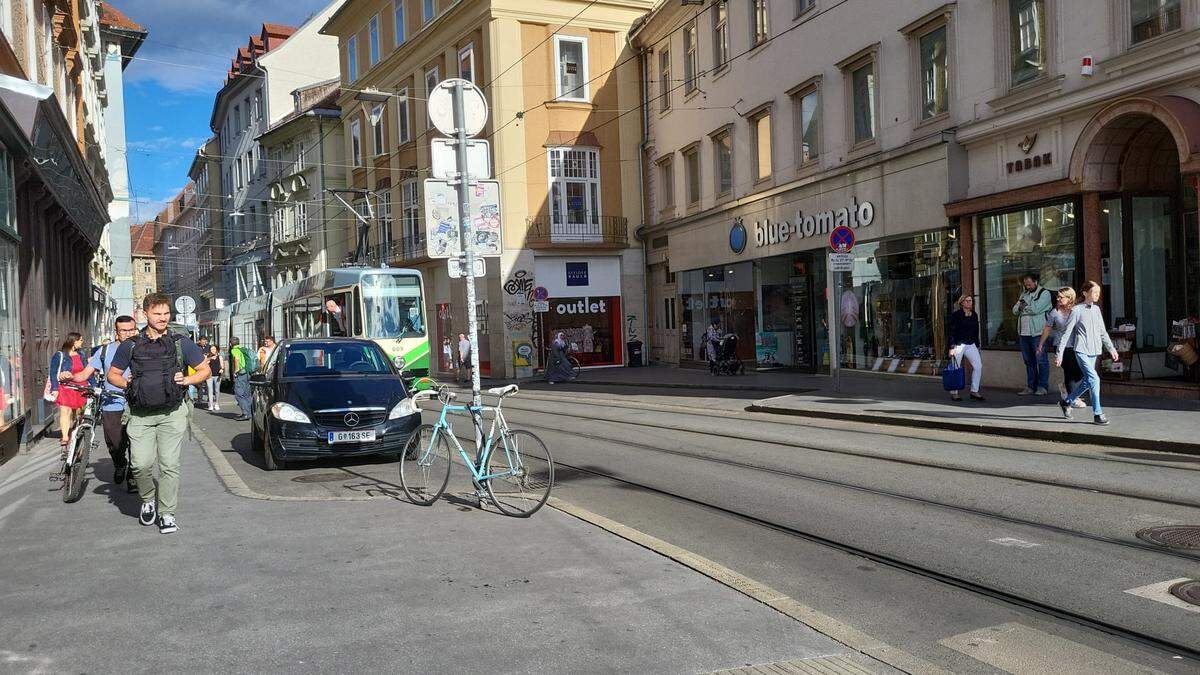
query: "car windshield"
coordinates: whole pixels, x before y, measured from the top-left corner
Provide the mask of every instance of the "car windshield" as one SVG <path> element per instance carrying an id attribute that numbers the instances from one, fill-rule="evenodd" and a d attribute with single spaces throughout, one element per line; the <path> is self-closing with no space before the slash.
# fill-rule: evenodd
<path id="1" fill-rule="evenodd" d="M 422 304 L 420 282 L 419 278 L 413 275 L 391 274 L 371 274 L 363 276 L 362 285 L 367 337 L 375 339 L 396 339 L 425 336 L 425 329 L 421 308 Z"/>
<path id="2" fill-rule="evenodd" d="M 386 357 L 378 347 L 372 344 L 356 343 L 324 343 L 306 342 L 289 345 L 283 358 L 283 377 L 333 376 L 350 374 L 389 375 L 393 373 Z"/>

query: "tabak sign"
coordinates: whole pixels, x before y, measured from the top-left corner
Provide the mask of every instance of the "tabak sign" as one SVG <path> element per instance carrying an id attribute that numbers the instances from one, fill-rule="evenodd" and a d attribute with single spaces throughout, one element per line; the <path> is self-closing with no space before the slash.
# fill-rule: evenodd
<path id="1" fill-rule="evenodd" d="M 754 222 L 751 229 L 754 246 L 760 247 L 784 243 L 793 238 L 800 239 L 816 236 L 828 235 L 833 228 L 845 225 L 854 229 L 870 226 L 875 220 L 875 207 L 871 201 L 858 202 L 857 198 L 852 198 L 852 202 L 847 206 L 806 215 L 802 209 L 797 209 L 794 220 L 774 221 L 768 218 Z M 742 226 L 743 222 L 741 218 L 736 218 L 734 227 Z"/>

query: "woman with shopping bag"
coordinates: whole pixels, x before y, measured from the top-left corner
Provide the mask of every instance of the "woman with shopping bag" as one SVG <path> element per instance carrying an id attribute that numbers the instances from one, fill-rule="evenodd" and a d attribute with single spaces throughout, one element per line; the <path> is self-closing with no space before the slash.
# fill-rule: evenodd
<path id="1" fill-rule="evenodd" d="M 970 399 L 978 401 L 985 400 L 979 393 L 982 374 L 982 366 L 980 352 L 978 347 L 979 325 L 978 315 L 974 310 L 974 301 L 972 296 L 963 294 L 955 304 L 956 309 L 951 315 L 949 321 L 949 353 L 952 363 L 943 374 L 943 385 L 950 392 L 952 400 L 961 401 L 960 392 L 965 385 L 965 373 L 962 368 L 964 358 L 971 367 Z"/>

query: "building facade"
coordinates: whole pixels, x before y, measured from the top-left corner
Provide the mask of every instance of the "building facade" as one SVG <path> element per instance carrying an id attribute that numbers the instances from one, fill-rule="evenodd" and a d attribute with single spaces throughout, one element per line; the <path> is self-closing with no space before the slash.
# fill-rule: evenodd
<path id="1" fill-rule="evenodd" d="M 153 221 L 154 232 L 153 254 L 156 260 L 156 291 L 172 297 L 180 296 L 191 283 L 188 274 L 195 265 L 195 252 L 190 246 L 195 236 L 194 232 L 183 227 L 182 219 L 185 211 L 191 216 L 195 186 L 189 182 L 176 196 L 169 200 Z"/>
<path id="2" fill-rule="evenodd" d="M 1196 108 L 1193 81 L 1184 76 L 1198 39 L 1200 5 L 1187 1 L 987 0 L 953 3 L 905 0 L 880 13 L 865 1 L 781 3 L 751 0 L 700 7 L 665 3 L 640 26 L 634 41 L 644 55 L 646 233 L 652 322 L 650 352 L 655 361 L 685 365 L 706 362 L 708 327 L 739 336 L 739 356 L 765 370 L 823 371 L 829 369 L 829 339 L 838 339 L 842 367 L 899 375 L 935 375 L 947 360 L 947 319 L 960 295 L 974 295 L 981 312 L 986 384 L 1020 388 L 1025 381 L 1013 311 L 1023 273 L 1036 272 L 1051 291 L 1094 279 L 1105 284 L 1105 313 L 1134 360 L 1136 379 L 1196 377 L 1164 352 L 1195 330 L 1179 323 L 1197 315 L 1195 199 L 1187 128 Z M 855 230 L 854 268 L 831 293 L 825 280 L 829 230 L 843 223 Z"/>
<path id="3" fill-rule="evenodd" d="M 338 265 L 345 259 L 347 239 L 344 231 L 352 225 L 352 218 L 344 213 L 339 202 L 330 196 L 327 189 L 345 189 L 347 169 L 342 163 L 344 154 L 340 115 L 337 103 L 340 81 L 336 79 L 299 89 L 294 92 L 293 112 L 273 125 L 259 138 L 276 178 L 269 187 L 271 215 L 271 250 L 275 287 L 291 283 Z"/>
<path id="4" fill-rule="evenodd" d="M 139 324 L 146 321 L 145 313 L 142 309 L 143 301 L 146 296 L 158 292 L 158 263 L 155 252 L 156 226 L 154 220 L 146 223 L 132 225 L 130 229 L 133 302 L 133 309 L 130 315 L 134 317 Z"/>
<path id="5" fill-rule="evenodd" d="M 220 181 L 221 160 L 218 140 L 213 136 L 198 150 L 188 171 L 189 180 L 195 185 L 195 196 L 192 208 L 197 237 L 194 250 L 197 261 L 195 286 L 193 290 L 198 312 L 216 309 L 216 288 L 219 284 L 223 248 L 222 185 Z"/>
<path id="6" fill-rule="evenodd" d="M 638 118 L 617 112 L 638 106 L 638 71 L 626 38 L 632 25 L 653 6 L 649 0 L 538 3 L 498 0 L 480 2 L 350 0 L 322 29 L 338 38 L 343 89 L 340 99 L 350 187 L 364 191 L 356 210 L 376 216 L 370 224 L 368 262 L 423 270 L 426 284 L 425 322 L 432 346 L 431 372 L 452 371 L 458 333 L 467 331 L 464 282 L 450 279 L 444 259 L 430 259 L 426 246 L 423 180 L 429 176 L 431 131 L 425 101 L 441 80 L 462 76 L 481 87 L 492 113 L 480 137 L 490 141 L 492 175 L 499 180 L 503 254 L 487 260 L 486 276 L 478 280 L 481 374 L 499 377 L 528 376 L 543 362 L 550 335 L 563 331 L 585 366 L 614 366 L 629 363 L 628 344 L 644 335 L 643 256 L 634 234 L 642 219 L 636 198 Z M 534 293 L 540 286 L 548 293 L 548 312 L 535 312 Z M 356 246 L 355 230 L 347 228 L 348 251 Z"/>

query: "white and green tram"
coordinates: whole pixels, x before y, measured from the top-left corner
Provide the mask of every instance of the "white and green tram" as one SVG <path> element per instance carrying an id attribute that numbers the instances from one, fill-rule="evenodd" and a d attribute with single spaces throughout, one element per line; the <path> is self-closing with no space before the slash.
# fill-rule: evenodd
<path id="1" fill-rule="evenodd" d="M 406 370 L 417 376 L 429 375 L 431 354 L 424 302 L 425 291 L 421 272 L 415 269 L 350 267 L 333 269 L 199 316 L 200 333 L 227 350 L 230 338 L 237 337 L 242 345 L 257 348 L 263 336 L 271 335 L 277 340 L 304 337 L 343 336 L 366 338 L 378 343 L 390 357 L 403 357 Z"/>

